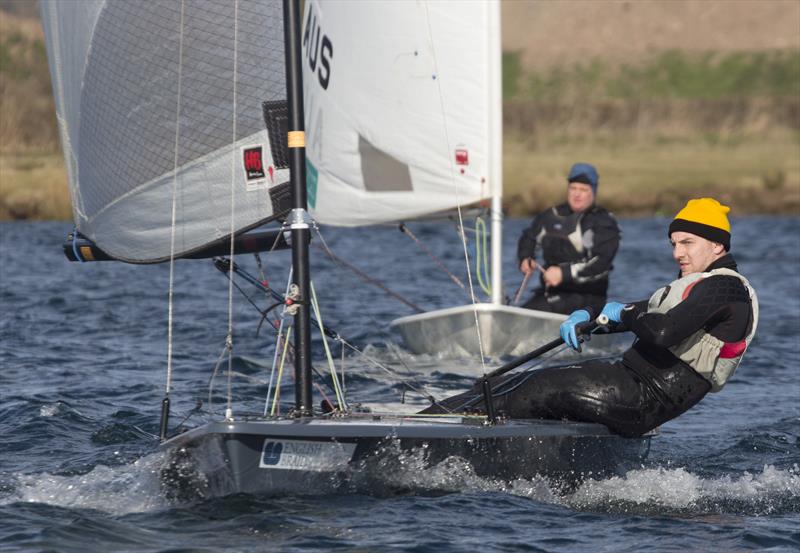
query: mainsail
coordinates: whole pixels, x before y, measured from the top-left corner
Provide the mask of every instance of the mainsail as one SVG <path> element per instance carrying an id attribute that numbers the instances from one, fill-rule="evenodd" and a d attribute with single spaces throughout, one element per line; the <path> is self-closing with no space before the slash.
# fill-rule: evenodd
<path id="1" fill-rule="evenodd" d="M 200 2 L 168 0 L 84 0 L 77 2 L 42 0 L 42 13 L 63 148 L 69 176 L 75 222 L 79 232 L 115 258 L 133 262 L 155 262 L 194 251 L 208 244 L 267 221 L 285 208 L 282 184 L 288 181 L 288 168 L 277 144 L 272 144 L 262 113 L 274 124 L 270 131 L 284 139 L 279 126 L 285 127 L 285 90 L 283 18 L 280 0 L 207 0 Z"/>
<path id="2" fill-rule="evenodd" d="M 493 179 L 489 169 L 492 91 L 487 82 L 491 81 L 490 10 L 497 8 L 493 3 L 455 0 L 420 2 L 353 2 L 333 0 L 312 0 L 306 3 L 303 37 L 308 202 L 316 220 L 328 224 L 352 226 L 407 219 L 472 203 L 492 196 Z"/>

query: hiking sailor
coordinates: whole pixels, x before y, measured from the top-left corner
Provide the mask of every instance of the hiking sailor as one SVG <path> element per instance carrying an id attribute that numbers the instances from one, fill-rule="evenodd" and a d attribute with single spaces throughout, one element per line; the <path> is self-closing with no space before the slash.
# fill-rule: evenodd
<path id="1" fill-rule="evenodd" d="M 627 437 L 639 436 L 678 416 L 699 402 L 707 393 L 720 391 L 736 369 L 755 333 L 758 320 L 758 304 L 756 294 L 746 278 L 739 274 L 730 250 L 730 225 L 726 215 L 730 209 L 710 197 L 689 201 L 670 224 L 668 233 L 674 257 L 680 268 L 679 278 L 654 293 L 649 300 L 628 304 L 608 302 L 600 313 L 609 318 L 611 332 L 632 331 L 638 338 L 617 362 L 588 361 L 564 368 L 550 368 L 524 373 L 525 380 L 508 385 L 513 377 L 492 383 L 495 410 L 512 418 L 540 418 L 602 423 L 614 432 Z M 581 347 L 576 334 L 576 325 L 593 319 L 598 314 L 589 308 L 574 311 L 561 326 L 560 332 L 564 341 L 577 350 Z M 462 394 L 431 408 L 457 409 L 467 394 Z"/>
<path id="2" fill-rule="evenodd" d="M 540 213 L 533 220 L 531 226 L 524 231 L 518 242 L 518 258 L 520 271 L 526 274 L 526 280 L 537 268 L 541 268 L 540 287 L 523 307 L 539 310 L 566 314 L 581 307 L 590 306 L 599 311 L 605 302 L 612 262 L 619 246 L 620 234 L 618 226 L 613 216 L 603 208 L 595 204 L 599 177 L 595 167 L 586 163 L 575 163 L 568 174 L 567 201 Z M 542 249 L 543 265 L 538 265 L 534 258 L 538 246 Z"/>

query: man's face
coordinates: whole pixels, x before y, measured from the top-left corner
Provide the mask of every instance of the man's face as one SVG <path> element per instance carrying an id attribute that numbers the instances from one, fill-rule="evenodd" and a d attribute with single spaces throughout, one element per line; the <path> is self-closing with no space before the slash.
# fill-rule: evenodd
<path id="1" fill-rule="evenodd" d="M 670 240 L 673 250 L 673 258 L 678 262 L 680 269 L 680 273 L 682 277 L 690 274 L 704 271 L 713 261 L 723 256 L 725 251 L 722 245 L 690 233 L 681 231 L 676 231 L 671 234 Z"/>
<path id="2" fill-rule="evenodd" d="M 589 208 L 594 202 L 594 194 L 591 186 L 587 184 L 576 182 L 570 182 L 568 186 L 567 202 L 573 212 L 582 212 Z"/>

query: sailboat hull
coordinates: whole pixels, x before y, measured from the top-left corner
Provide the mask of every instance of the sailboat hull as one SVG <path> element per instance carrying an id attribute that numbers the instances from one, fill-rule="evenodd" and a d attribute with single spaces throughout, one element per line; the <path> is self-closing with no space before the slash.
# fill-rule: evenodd
<path id="1" fill-rule="evenodd" d="M 642 462 L 649 451 L 650 436 L 628 439 L 613 435 L 603 425 L 554 421 L 508 421 L 486 426 L 478 420 L 459 417 L 402 417 L 370 416 L 324 420 L 262 420 L 211 423 L 172 438 L 163 445 L 170 457 L 161 478 L 168 496 L 184 500 L 241 493 L 266 494 L 315 494 L 348 491 L 363 493 L 381 493 L 425 487 L 440 488 L 440 483 L 425 479 L 426 472 L 443 466 L 452 478 L 452 466 L 461 466 L 464 474 L 506 481 L 544 476 L 561 485 L 572 485 L 584 479 L 619 473 Z"/>
<path id="2" fill-rule="evenodd" d="M 399 332 L 406 347 L 416 354 L 437 354 L 449 357 L 473 356 L 480 354 L 476 321 L 480 332 L 482 352 L 485 356 L 522 355 L 558 337 L 560 324 L 566 319 L 564 315 L 504 305 L 481 303 L 438 310 L 395 319 L 390 326 Z M 584 349 L 585 353 L 606 355 L 620 352 L 630 345 L 631 337 L 623 334 L 594 335 Z M 561 352 L 559 358 L 568 358 L 577 355 L 571 350 Z"/>

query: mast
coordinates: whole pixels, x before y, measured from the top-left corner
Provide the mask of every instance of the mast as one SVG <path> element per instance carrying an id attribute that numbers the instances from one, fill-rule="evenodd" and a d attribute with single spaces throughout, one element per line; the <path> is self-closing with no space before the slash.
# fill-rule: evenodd
<path id="1" fill-rule="evenodd" d="M 496 0 L 492 0 L 488 5 L 488 21 L 490 32 L 488 59 L 490 88 L 489 95 L 489 170 L 490 184 L 492 191 L 490 212 L 491 216 L 491 276 L 492 304 L 499 305 L 503 303 L 502 264 L 502 232 L 503 156 L 502 143 L 503 139 L 502 122 L 502 69 L 500 3 Z"/>
<path id="2" fill-rule="evenodd" d="M 299 294 L 295 304 L 298 308 L 294 315 L 295 345 L 295 415 L 299 417 L 313 415 L 311 385 L 310 338 L 310 293 L 309 252 L 308 247 L 310 235 L 306 188 L 303 90 L 301 68 L 300 23 L 301 19 L 299 0 L 283 0 L 287 96 L 288 106 L 288 140 L 293 208 L 290 217 L 293 271 L 293 282 Z"/>

